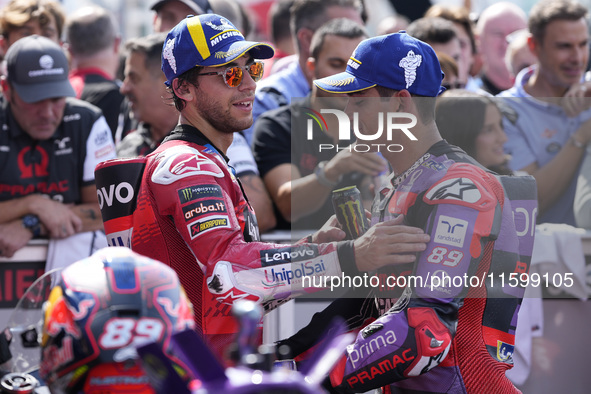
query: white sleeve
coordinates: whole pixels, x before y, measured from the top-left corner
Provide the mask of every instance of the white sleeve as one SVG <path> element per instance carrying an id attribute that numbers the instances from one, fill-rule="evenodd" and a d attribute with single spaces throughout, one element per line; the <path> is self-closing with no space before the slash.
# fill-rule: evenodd
<path id="1" fill-rule="evenodd" d="M 575 219 L 577 226 L 586 229 L 591 229 L 591 154 L 588 150 L 587 152 L 580 170 L 577 182 L 576 192 L 573 206 Z"/>
<path id="2" fill-rule="evenodd" d="M 100 116 L 94 123 L 89 134 L 86 144 L 86 156 L 84 160 L 83 179 L 84 182 L 94 181 L 94 173 L 96 165 L 103 161 L 116 158 L 116 150 L 111 131 L 104 117 L 105 116 Z"/>
<path id="3" fill-rule="evenodd" d="M 227 151 L 227 155 L 230 160 L 228 164 L 236 170 L 236 176 L 240 177 L 242 174 L 253 173 L 259 176 L 259 173 L 252 151 L 245 138 L 239 133 L 235 133 L 233 141 Z"/>

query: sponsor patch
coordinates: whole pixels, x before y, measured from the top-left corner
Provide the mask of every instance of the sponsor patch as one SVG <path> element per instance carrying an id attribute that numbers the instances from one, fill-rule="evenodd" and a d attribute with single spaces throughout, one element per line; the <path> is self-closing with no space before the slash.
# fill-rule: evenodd
<path id="1" fill-rule="evenodd" d="M 427 200 L 444 200 L 446 199 L 462 201 L 469 203 L 477 203 L 482 197 L 482 196 L 476 185 L 468 178 L 453 178 L 440 182 L 437 186 L 432 188 L 426 195 Z"/>
<path id="2" fill-rule="evenodd" d="M 440 215 L 439 218 L 435 234 L 433 241 L 437 243 L 449 245 L 460 248 L 462 248 L 464 244 L 468 223 L 467 221 L 460 219 L 444 215 Z"/>
<path id="3" fill-rule="evenodd" d="M 216 176 L 217 177 L 223 177 L 223 173 L 215 163 L 209 158 L 199 152 L 195 152 L 195 154 L 181 154 L 171 160 L 169 170 L 171 174 L 181 177 L 200 174 Z"/>
<path id="4" fill-rule="evenodd" d="M 497 359 L 503 362 L 513 362 L 514 345 L 513 345 L 497 340 Z"/>
<path id="5" fill-rule="evenodd" d="M 110 141 L 109 136 L 110 131 L 106 130 L 104 130 L 102 131 L 97 133 L 97 134 L 94 141 L 95 145 L 102 145 L 107 143 Z"/>
<path id="6" fill-rule="evenodd" d="M 432 159 L 422 163 L 422 166 L 438 171 L 444 170 L 446 167 L 444 164 L 436 162 L 436 161 Z"/>
<path id="7" fill-rule="evenodd" d="M 109 145 L 95 151 L 95 158 L 97 158 L 97 159 L 108 155 L 112 152 L 114 151 L 114 147 L 111 145 Z"/>
<path id="8" fill-rule="evenodd" d="M 199 185 L 187 187 L 178 190 L 179 199 L 181 204 L 185 204 L 189 202 L 203 198 L 213 197 L 217 197 L 222 198 L 223 196 L 221 187 L 218 185 L 203 184 L 205 185 Z"/>
<path id="9" fill-rule="evenodd" d="M 322 275 L 326 273 L 327 269 L 323 260 L 315 260 L 313 261 L 301 262 L 297 264 L 284 264 L 280 267 L 275 266 L 270 269 L 264 267 L 264 278 L 261 282 L 264 286 L 269 288 L 287 285 L 302 283 L 302 277 Z"/>
<path id="10" fill-rule="evenodd" d="M 370 324 L 361 331 L 362 337 L 365 339 L 383 329 L 383 324 Z"/>
<path id="11" fill-rule="evenodd" d="M 171 184 L 183 178 L 201 175 L 222 178 L 224 177 L 224 173 L 218 164 L 216 164 L 213 160 L 197 150 L 193 148 L 185 146 L 174 146 L 166 150 L 157 156 L 158 163 L 156 168 L 153 173 L 151 178 L 154 183 L 166 185 Z"/>
<path id="12" fill-rule="evenodd" d="M 218 44 L 224 40 L 231 37 L 238 36 L 243 37 L 241 33 L 239 31 L 235 30 L 228 30 L 224 32 L 215 36 L 210 41 L 212 47 L 216 46 Z"/>
<path id="13" fill-rule="evenodd" d="M 278 264 L 291 263 L 308 260 L 317 257 L 319 254 L 318 249 L 316 245 L 303 245 L 301 246 L 280 248 L 261 250 L 260 253 L 261 265 L 264 267 Z"/>
<path id="14" fill-rule="evenodd" d="M 352 366 L 355 368 L 357 363 L 365 359 L 379 350 L 388 346 L 396 345 L 397 338 L 393 330 L 389 330 L 371 338 L 370 340 L 360 341 L 355 345 L 347 346 L 348 358 Z M 408 357 L 409 362 L 413 357 Z"/>
<path id="15" fill-rule="evenodd" d="M 193 239 L 202 234 L 217 228 L 230 228 L 229 219 L 227 216 L 217 215 L 219 216 L 211 216 L 201 220 L 192 223 L 187 226 L 190 233 L 191 239 Z"/>
<path id="16" fill-rule="evenodd" d="M 214 213 L 227 213 L 226 208 L 224 202 L 219 200 L 206 200 L 191 204 L 182 208 L 185 220 L 188 220 L 202 216 L 205 214 Z"/>

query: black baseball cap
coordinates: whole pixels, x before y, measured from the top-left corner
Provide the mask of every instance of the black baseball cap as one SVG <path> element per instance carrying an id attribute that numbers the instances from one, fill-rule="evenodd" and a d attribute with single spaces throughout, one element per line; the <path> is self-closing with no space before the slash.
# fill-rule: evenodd
<path id="1" fill-rule="evenodd" d="M 8 50 L 5 58 L 7 71 L 6 77 L 11 86 L 15 89 L 22 100 L 28 103 L 36 102 L 51 98 L 66 97 L 75 97 L 75 92 L 70 83 L 68 77 L 69 70 L 68 61 L 65 54 L 58 44 L 44 36 L 33 35 L 18 39 Z"/>

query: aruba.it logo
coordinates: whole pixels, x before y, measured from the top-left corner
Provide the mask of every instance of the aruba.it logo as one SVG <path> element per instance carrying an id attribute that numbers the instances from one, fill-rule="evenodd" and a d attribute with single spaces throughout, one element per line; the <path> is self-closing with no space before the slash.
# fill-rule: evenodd
<path id="1" fill-rule="evenodd" d="M 418 141 L 409 129 L 413 127 L 417 124 L 417 119 L 415 115 L 403 112 L 389 112 L 385 113 L 381 112 L 377 113 L 378 119 L 378 128 L 376 132 L 372 134 L 364 134 L 359 129 L 359 113 L 355 112 L 352 114 L 353 121 L 351 126 L 350 116 L 341 110 L 331 109 L 321 109 L 319 112 L 310 108 L 304 107 L 305 113 L 309 118 L 306 123 L 307 133 L 307 140 L 312 141 L 314 136 L 314 124 L 315 122 L 323 133 L 328 132 L 328 125 L 323 114 L 331 114 L 337 117 L 338 125 L 338 141 L 350 141 L 352 137 L 351 133 L 352 131 L 357 140 L 356 144 L 341 146 L 338 144 L 319 144 L 319 152 L 329 150 L 334 150 L 338 151 L 346 149 L 350 151 L 361 152 L 378 151 L 399 152 L 403 150 L 402 144 L 368 143 L 367 142 L 375 141 L 382 137 L 385 131 L 387 141 L 392 141 L 393 131 L 401 131 L 412 141 Z M 397 123 L 401 119 L 407 120 L 407 123 Z"/>

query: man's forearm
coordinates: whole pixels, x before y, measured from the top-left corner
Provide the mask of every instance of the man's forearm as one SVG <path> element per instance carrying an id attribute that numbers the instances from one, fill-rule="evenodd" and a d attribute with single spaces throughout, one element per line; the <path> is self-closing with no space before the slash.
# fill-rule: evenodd
<path id="1" fill-rule="evenodd" d="M 584 154 L 585 150 L 576 146 L 569 140 L 557 155 L 548 163 L 542 167 L 538 168 L 527 167 L 523 169 L 535 178 L 537 183 L 538 193 L 539 208 L 542 213 L 548 210 L 561 196 L 568 187 L 576 173 Z"/>
<path id="2" fill-rule="evenodd" d="M 7 223 L 15 220 L 25 215 L 30 213 L 34 213 L 31 208 L 32 196 L 25 196 L 6 201 L 0 202 L 0 223 Z"/>
<path id="3" fill-rule="evenodd" d="M 100 211 L 99 205 L 92 203 L 87 203 L 76 205 L 71 207 L 71 209 L 82 221 L 82 228 L 81 232 L 93 231 L 100 230 L 104 230 L 102 218 Z"/>

